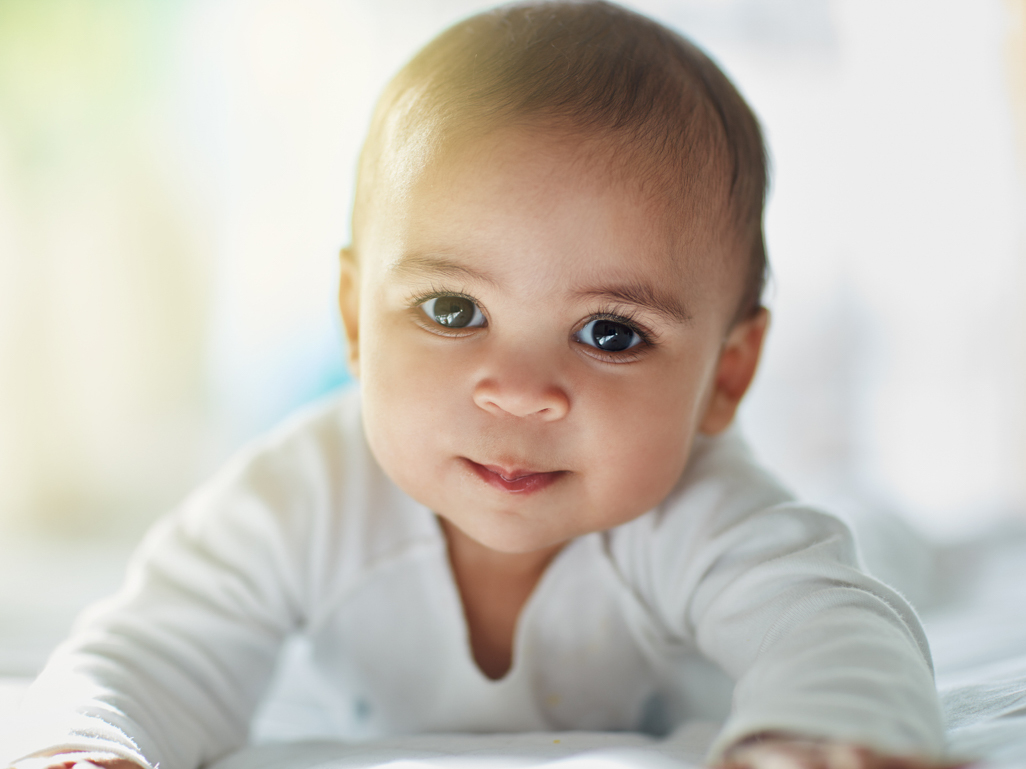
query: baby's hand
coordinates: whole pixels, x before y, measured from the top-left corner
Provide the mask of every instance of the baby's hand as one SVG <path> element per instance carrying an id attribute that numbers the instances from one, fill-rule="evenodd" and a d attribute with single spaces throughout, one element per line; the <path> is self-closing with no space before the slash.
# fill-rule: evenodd
<path id="1" fill-rule="evenodd" d="M 79 761 L 74 758 L 74 754 L 65 754 L 49 758 L 43 757 L 28 759 L 17 763 L 10 769 L 142 769 L 139 765 L 124 759 L 112 759 L 89 761 Z"/>
<path id="2" fill-rule="evenodd" d="M 743 741 L 728 751 L 720 765 L 721 769 L 955 769 L 968 765 L 960 763 L 940 763 L 917 757 L 903 757 L 883 754 L 859 745 L 821 740 L 781 736 L 765 736 Z"/>

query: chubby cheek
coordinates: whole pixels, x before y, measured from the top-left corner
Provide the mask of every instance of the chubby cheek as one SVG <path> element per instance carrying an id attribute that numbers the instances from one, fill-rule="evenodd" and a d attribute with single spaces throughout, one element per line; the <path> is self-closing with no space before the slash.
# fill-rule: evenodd
<path id="1" fill-rule="evenodd" d="M 387 319 L 370 318 L 361 333 L 361 381 L 365 430 L 372 453 L 389 476 L 408 492 L 420 498 L 419 487 L 429 486 L 437 471 L 430 458 L 441 458 L 441 452 L 431 451 L 454 426 L 454 415 L 448 412 L 454 400 L 454 387 L 459 380 L 450 369 L 438 365 L 433 350 L 409 342 L 408 336 Z"/>
<path id="2" fill-rule="evenodd" d="M 601 389 L 592 393 L 587 409 L 597 416 L 592 433 L 584 443 L 594 454 L 591 464 L 595 467 L 609 467 L 609 473 L 596 473 L 592 494 L 596 502 L 608 508 L 624 520 L 644 512 L 660 502 L 675 484 L 685 466 L 696 431 L 704 393 L 705 372 L 703 368 L 678 369 L 669 365 L 665 370 L 647 371 L 644 377 L 626 378 L 615 387 Z"/>

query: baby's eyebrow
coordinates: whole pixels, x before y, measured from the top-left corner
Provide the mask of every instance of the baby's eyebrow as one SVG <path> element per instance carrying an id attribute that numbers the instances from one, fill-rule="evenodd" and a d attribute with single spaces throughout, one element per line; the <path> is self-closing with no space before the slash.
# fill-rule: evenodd
<path id="1" fill-rule="evenodd" d="M 578 298 L 604 298 L 617 302 L 631 304 L 663 316 L 674 322 L 689 323 L 692 317 L 685 304 L 675 297 L 659 292 L 649 284 L 641 282 L 629 282 L 608 286 L 601 286 L 578 289 L 573 294 Z M 398 277 L 440 276 L 474 281 L 499 286 L 498 281 L 488 275 L 441 256 L 421 253 L 407 253 L 389 267 L 387 272 Z"/>
<path id="2" fill-rule="evenodd" d="M 689 323 L 692 317 L 685 304 L 673 296 L 661 293 L 647 283 L 630 283 L 581 289 L 575 293 L 581 297 L 598 297 L 635 305 L 656 313 L 676 322 Z"/>
<path id="3" fill-rule="evenodd" d="M 397 277 L 421 277 L 426 275 L 439 276 L 468 280 L 496 285 L 498 283 L 492 277 L 440 256 L 430 255 L 419 253 L 407 253 L 389 267 L 388 272 Z"/>

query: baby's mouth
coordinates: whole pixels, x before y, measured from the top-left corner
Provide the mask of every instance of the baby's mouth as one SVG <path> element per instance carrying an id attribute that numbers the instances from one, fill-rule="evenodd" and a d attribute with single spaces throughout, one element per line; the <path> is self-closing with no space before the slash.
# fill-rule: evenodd
<path id="1" fill-rule="evenodd" d="M 510 468 L 494 465 L 486 465 L 464 458 L 464 460 L 479 477 L 491 486 L 510 493 L 528 493 L 541 490 L 554 482 L 564 475 L 566 471 L 539 472 L 528 469 Z"/>

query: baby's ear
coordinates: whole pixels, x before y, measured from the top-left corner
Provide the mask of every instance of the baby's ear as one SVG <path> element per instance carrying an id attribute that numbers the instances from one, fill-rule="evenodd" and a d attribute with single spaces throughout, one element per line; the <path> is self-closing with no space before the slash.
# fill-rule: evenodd
<path id="1" fill-rule="evenodd" d="M 350 371 L 355 378 L 359 379 L 359 284 L 358 267 L 355 255 L 349 246 L 340 251 L 340 266 L 339 305 L 347 343 L 347 358 Z"/>
<path id="2" fill-rule="evenodd" d="M 736 324 L 729 333 L 719 357 L 711 394 L 699 428 L 702 433 L 713 435 L 723 431 L 732 421 L 741 400 L 754 378 L 769 320 L 769 311 L 761 307 L 758 312 L 750 318 Z"/>

